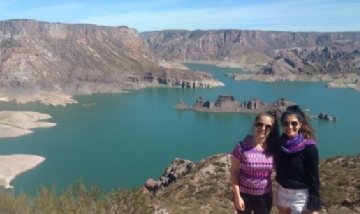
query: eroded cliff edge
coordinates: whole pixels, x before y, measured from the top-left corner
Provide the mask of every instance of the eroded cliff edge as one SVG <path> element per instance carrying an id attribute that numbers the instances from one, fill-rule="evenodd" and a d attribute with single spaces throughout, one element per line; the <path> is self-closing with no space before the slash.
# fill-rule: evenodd
<path id="1" fill-rule="evenodd" d="M 167 62 L 153 54 L 149 48 L 144 45 L 137 31 L 127 27 L 109 27 L 84 24 L 69 24 L 41 22 L 32 20 L 9 20 L 0 22 L 0 91 L 4 94 L 32 94 L 40 92 L 58 92 L 66 94 L 80 94 L 121 92 L 125 90 L 142 88 L 152 86 L 185 87 L 201 87 L 205 88 L 224 85 L 209 73 L 197 71 L 186 70 L 180 65 L 173 62 Z"/>

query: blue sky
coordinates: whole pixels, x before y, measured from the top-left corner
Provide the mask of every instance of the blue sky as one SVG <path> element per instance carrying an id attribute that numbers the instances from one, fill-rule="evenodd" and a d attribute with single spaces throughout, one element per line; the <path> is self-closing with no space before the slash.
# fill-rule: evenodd
<path id="1" fill-rule="evenodd" d="M 19 19 L 33 19 L 41 21 L 69 23 L 86 23 L 109 26 L 116 26 L 125 25 L 140 31 L 148 31 L 168 29 L 185 29 L 189 30 L 200 29 L 231 29 L 291 31 L 319 31 L 323 32 L 336 31 L 360 31 L 360 0 L 191 0 L 101 0 L 97 1 L 93 0 L 47 0 L 0 0 L 0 20 Z"/>

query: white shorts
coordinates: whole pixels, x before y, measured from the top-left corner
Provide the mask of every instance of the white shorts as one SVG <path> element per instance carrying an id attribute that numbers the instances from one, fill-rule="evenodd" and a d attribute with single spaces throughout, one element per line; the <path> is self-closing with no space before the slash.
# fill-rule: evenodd
<path id="1" fill-rule="evenodd" d="M 292 212 L 290 213 L 295 214 L 299 214 L 302 212 L 307 210 L 306 205 L 308 197 L 309 196 L 308 189 L 299 189 L 301 190 L 288 189 L 284 188 L 280 185 L 279 184 L 277 188 L 276 199 L 276 204 L 281 207 L 286 208 L 290 208 Z"/>

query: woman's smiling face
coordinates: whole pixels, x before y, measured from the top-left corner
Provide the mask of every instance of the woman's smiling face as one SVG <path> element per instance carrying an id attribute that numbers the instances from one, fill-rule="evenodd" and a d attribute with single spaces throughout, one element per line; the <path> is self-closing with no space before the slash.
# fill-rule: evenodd
<path id="1" fill-rule="evenodd" d="M 288 114 L 283 120 L 281 124 L 282 124 L 282 128 L 284 132 L 290 139 L 296 136 L 298 133 L 300 129 L 302 124 L 300 122 L 298 118 L 295 114 Z"/>
<path id="2" fill-rule="evenodd" d="M 271 117 L 264 115 L 263 114 L 256 122 L 255 120 L 254 128 L 255 126 L 254 134 L 259 137 L 262 138 L 266 138 L 271 131 L 272 130 L 274 121 L 273 120 Z"/>

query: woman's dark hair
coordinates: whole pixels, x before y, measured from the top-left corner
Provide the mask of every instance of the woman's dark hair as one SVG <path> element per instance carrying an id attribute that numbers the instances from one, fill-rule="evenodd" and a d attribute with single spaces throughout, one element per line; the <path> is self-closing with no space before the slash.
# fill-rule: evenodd
<path id="1" fill-rule="evenodd" d="M 300 129 L 299 128 L 299 133 L 303 134 L 305 139 L 312 139 L 316 140 L 315 132 L 311 126 L 309 116 L 301 110 L 301 108 L 297 105 L 292 105 L 294 106 L 290 106 L 282 113 L 281 118 L 281 124 L 287 115 L 295 115 L 298 119 L 299 121 L 302 125 Z"/>
<path id="2" fill-rule="evenodd" d="M 281 147 L 280 141 L 279 139 L 280 135 L 280 131 L 278 123 L 278 117 L 276 111 L 270 110 L 270 111 L 259 113 L 256 117 L 254 121 L 254 124 L 262 118 L 260 117 L 267 116 L 273 119 L 273 123 L 272 128 L 266 139 L 267 149 L 268 156 L 269 155 L 274 156 L 280 151 Z"/>

